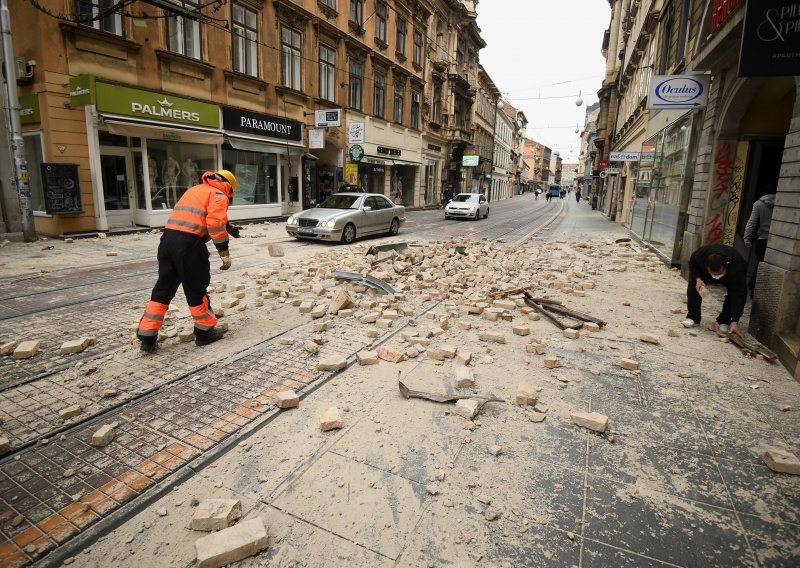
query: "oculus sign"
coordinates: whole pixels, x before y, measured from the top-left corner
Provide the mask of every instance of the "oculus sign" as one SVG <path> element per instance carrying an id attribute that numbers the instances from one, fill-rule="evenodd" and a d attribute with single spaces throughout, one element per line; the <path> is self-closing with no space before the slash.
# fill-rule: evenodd
<path id="1" fill-rule="evenodd" d="M 647 103 L 647 109 L 690 109 L 703 107 L 707 105 L 709 77 L 704 75 L 676 75 L 672 76 L 654 76 L 651 80 Z"/>
<path id="2" fill-rule="evenodd" d="M 800 75 L 800 2 L 787 0 L 760 0 L 756 2 L 747 2 L 740 54 L 739 76 L 789 76 Z"/>

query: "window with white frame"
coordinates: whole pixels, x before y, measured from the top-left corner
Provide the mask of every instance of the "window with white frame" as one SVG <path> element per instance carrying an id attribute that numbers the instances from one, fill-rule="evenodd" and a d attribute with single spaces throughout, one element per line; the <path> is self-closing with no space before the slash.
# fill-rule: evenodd
<path id="1" fill-rule="evenodd" d="M 282 86 L 300 91 L 302 89 L 301 74 L 302 67 L 301 62 L 302 58 L 301 43 L 302 36 L 298 31 L 286 26 L 281 26 L 282 74 Z"/>
<path id="2" fill-rule="evenodd" d="M 362 93 L 363 71 L 363 65 L 359 62 L 351 60 L 349 64 L 349 107 L 360 111 L 362 107 Z"/>
<path id="3" fill-rule="evenodd" d="M 173 14 L 169 14 L 166 19 L 167 25 L 168 46 L 170 51 L 189 57 L 197 59 L 201 59 L 200 28 L 199 20 L 191 17 Z M 190 0 L 171 0 L 171 3 L 187 11 L 198 11 L 199 7 L 197 3 Z"/>
<path id="4" fill-rule="evenodd" d="M 320 44 L 319 55 L 319 97 L 324 100 L 335 101 L 336 59 L 336 54 L 335 50 L 323 44 Z"/>
<path id="5" fill-rule="evenodd" d="M 401 54 L 405 54 L 407 33 L 407 21 L 403 18 L 399 17 L 397 18 L 396 41 L 396 51 Z"/>
<path id="6" fill-rule="evenodd" d="M 321 3 L 335 10 L 337 8 L 336 1 L 337 0 L 319 0 Z"/>
<path id="7" fill-rule="evenodd" d="M 373 112 L 374 116 L 381 118 L 385 118 L 385 107 L 386 85 L 386 74 L 376 72 L 374 75 L 374 91 Z"/>
<path id="8" fill-rule="evenodd" d="M 404 98 L 405 86 L 402 84 L 396 84 L 395 86 L 393 112 L 393 122 L 400 124 L 403 124 Z"/>
<path id="9" fill-rule="evenodd" d="M 385 44 L 386 40 L 386 34 L 388 14 L 388 7 L 385 1 L 381 0 L 376 0 L 375 15 L 375 38 Z"/>
<path id="10" fill-rule="evenodd" d="M 412 91 L 411 96 L 411 108 L 410 127 L 413 129 L 420 129 L 420 124 L 419 118 L 420 114 L 421 93 L 417 91 Z"/>
<path id="11" fill-rule="evenodd" d="M 116 0 L 77 0 L 76 6 L 77 18 L 79 24 L 117 35 L 122 35 L 122 16 L 119 12 L 120 8 Z"/>
<path id="12" fill-rule="evenodd" d="M 423 37 L 421 31 L 415 30 L 413 34 L 413 44 L 412 61 L 414 65 L 421 66 L 422 64 L 423 41 Z"/>
<path id="13" fill-rule="evenodd" d="M 258 15 L 256 11 L 239 4 L 232 4 L 232 11 L 233 66 L 235 71 L 256 77 L 258 76 Z"/>

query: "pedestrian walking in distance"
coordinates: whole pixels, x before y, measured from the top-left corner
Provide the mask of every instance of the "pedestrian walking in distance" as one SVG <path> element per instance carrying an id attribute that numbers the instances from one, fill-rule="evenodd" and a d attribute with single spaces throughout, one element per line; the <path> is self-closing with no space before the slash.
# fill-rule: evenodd
<path id="1" fill-rule="evenodd" d="M 689 328 L 699 324 L 701 320 L 701 306 L 703 298 L 707 293 L 707 285 L 723 285 L 728 289 L 724 300 L 722 310 L 716 320 L 720 331 L 740 334 L 739 321 L 743 313 L 747 298 L 746 263 L 740 254 L 732 247 L 720 243 L 699 248 L 691 255 L 689 263 L 690 271 L 687 293 L 688 315 L 681 323 L 685 327 Z"/>
<path id="2" fill-rule="evenodd" d="M 755 286 L 758 268 L 758 264 L 764 260 L 770 230 L 772 214 L 774 208 L 776 185 L 774 184 L 767 188 L 767 193 L 754 203 L 750 217 L 744 231 L 744 243 L 746 248 L 751 248 L 755 240 L 756 265 L 749 286 L 750 294 L 752 298 Z"/>
<path id="3" fill-rule="evenodd" d="M 576 202 L 579 203 L 580 203 L 580 199 L 581 197 L 580 192 L 576 190 L 575 196 L 576 198 Z"/>
<path id="4" fill-rule="evenodd" d="M 166 312 L 180 285 L 182 285 L 194 323 L 195 345 L 205 346 L 222 338 L 224 331 L 216 329 L 217 318 L 213 312 L 207 292 L 210 281 L 210 254 L 206 245 L 209 240 L 213 241 L 222 262 L 220 270 L 227 270 L 232 266 L 228 247 L 229 235 L 238 239 L 240 228 L 228 222 L 227 211 L 237 184 L 234 174 L 227 170 L 206 173 L 202 176 L 202 183 L 188 189 L 175 205 L 163 232 L 157 252 L 158 266 L 158 279 L 144 313 L 140 318 L 137 333 L 142 351 L 151 352 L 156 350 L 158 333 L 163 325 Z"/>

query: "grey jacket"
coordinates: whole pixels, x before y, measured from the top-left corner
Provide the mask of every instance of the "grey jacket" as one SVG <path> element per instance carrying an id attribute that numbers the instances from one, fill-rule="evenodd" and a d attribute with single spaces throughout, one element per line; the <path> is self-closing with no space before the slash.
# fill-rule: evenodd
<path id="1" fill-rule="evenodd" d="M 775 200 L 775 194 L 768 194 L 763 196 L 754 203 L 751 215 L 745 228 L 744 237 L 745 241 L 754 241 L 758 239 L 767 239 L 769 235 L 771 221 Z"/>

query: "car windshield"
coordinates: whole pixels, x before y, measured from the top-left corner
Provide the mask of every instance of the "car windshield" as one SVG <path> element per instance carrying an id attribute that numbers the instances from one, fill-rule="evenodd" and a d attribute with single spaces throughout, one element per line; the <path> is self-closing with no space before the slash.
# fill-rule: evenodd
<path id="1" fill-rule="evenodd" d="M 459 194 L 452 200 L 455 202 L 464 202 L 477 201 L 477 197 L 478 198 L 477 194 Z"/>
<path id="2" fill-rule="evenodd" d="M 346 195 L 337 194 L 330 197 L 320 204 L 319 208 L 336 209 L 353 209 L 357 208 L 356 203 L 360 200 L 360 196 Z"/>

